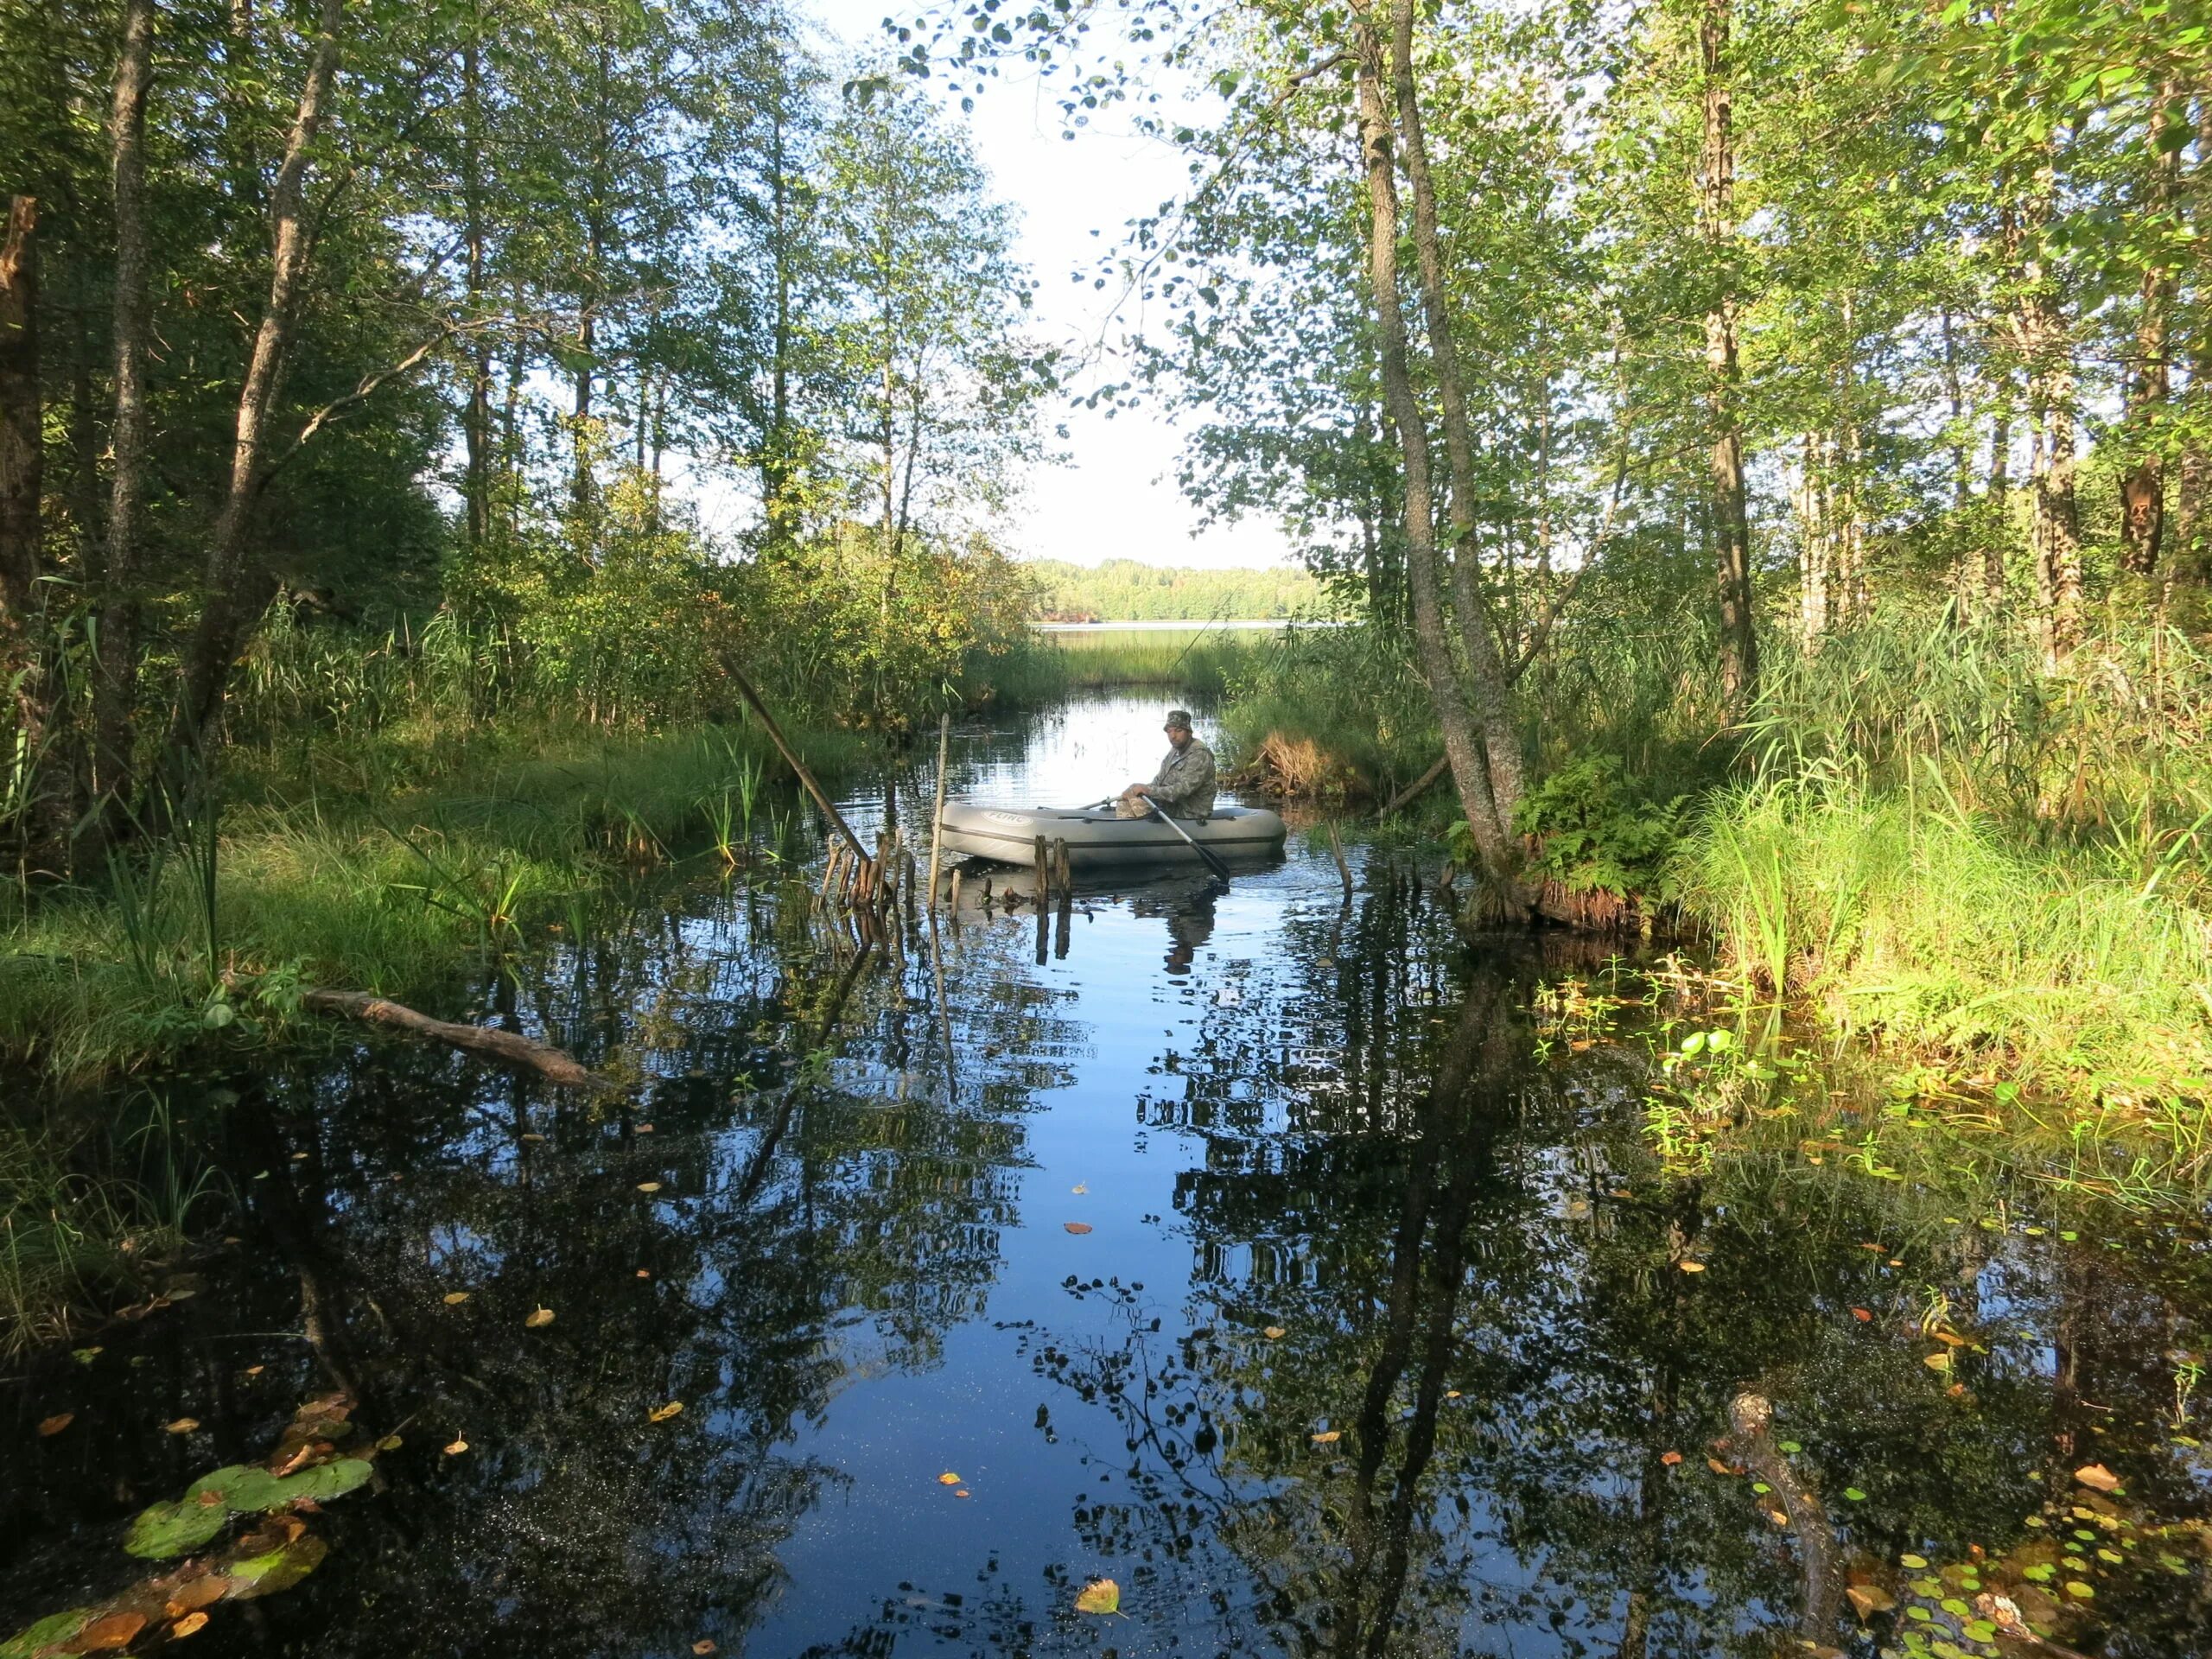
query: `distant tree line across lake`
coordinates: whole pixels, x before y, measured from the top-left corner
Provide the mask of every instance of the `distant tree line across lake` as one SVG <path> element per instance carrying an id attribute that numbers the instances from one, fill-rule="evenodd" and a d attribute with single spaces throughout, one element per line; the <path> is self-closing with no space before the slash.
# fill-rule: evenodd
<path id="1" fill-rule="evenodd" d="M 1317 613 L 1325 605 L 1321 583 L 1310 570 L 1289 566 L 1211 569 L 1147 564 L 1120 557 L 1088 567 L 1065 561 L 1036 560 L 1026 565 L 1037 583 L 1036 620 L 1052 622 L 1242 620 L 1276 620 Z"/>

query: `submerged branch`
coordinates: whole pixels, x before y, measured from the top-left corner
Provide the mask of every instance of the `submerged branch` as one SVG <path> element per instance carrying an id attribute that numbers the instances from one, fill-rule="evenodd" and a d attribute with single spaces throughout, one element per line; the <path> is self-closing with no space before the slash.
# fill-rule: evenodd
<path id="1" fill-rule="evenodd" d="M 609 1080 L 590 1071 L 565 1052 L 516 1033 L 486 1027 L 437 1020 L 401 1004 L 368 994 L 316 988 L 306 991 L 301 998 L 302 1007 L 387 1026 L 534 1072 L 558 1086 L 595 1089 L 613 1087 Z"/>

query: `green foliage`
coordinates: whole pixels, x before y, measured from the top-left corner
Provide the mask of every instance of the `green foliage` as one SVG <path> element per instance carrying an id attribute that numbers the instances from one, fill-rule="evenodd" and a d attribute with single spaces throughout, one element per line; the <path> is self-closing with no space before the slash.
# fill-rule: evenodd
<path id="1" fill-rule="evenodd" d="M 1230 678 L 1230 700 L 1221 718 L 1234 758 L 1240 763 L 1255 757 L 1271 736 L 1313 746 L 1333 772 L 1348 772 L 1363 793 L 1376 795 L 1424 772 L 1439 751 L 1433 713 L 1404 650 L 1403 639 L 1385 626 L 1356 624 L 1336 628 L 1298 629 L 1268 637 L 1252 650 Z"/>
<path id="2" fill-rule="evenodd" d="M 1700 807 L 1675 871 L 1688 905 L 1713 926 L 1741 982 L 1767 993 L 1802 992 L 1834 1027 L 1996 1072 L 2012 1085 L 2161 1122 L 2177 1108 L 2199 1112 L 2212 1065 L 2212 899 L 2202 840 L 2212 794 L 2202 723 L 2212 700 L 2212 665 L 2181 639 L 2128 630 L 2091 642 L 2063 677 L 2045 674 L 2032 642 L 1999 633 L 1950 634 L 1904 616 L 1853 630 L 1814 656 L 1777 660 L 1745 733 L 1754 779 L 1719 791 Z M 2124 701 L 2104 690 L 2117 682 L 2137 689 Z"/>
<path id="3" fill-rule="evenodd" d="M 1209 620 L 1216 619 L 1266 620 L 1312 617 L 1325 608 L 1322 585 L 1309 571 L 1295 567 L 1217 569 L 1148 565 L 1129 559 L 1107 559 L 1091 567 L 1040 558 L 1024 564 L 1038 584 L 1037 615 L 1039 620 L 1061 621 Z"/>
<path id="4" fill-rule="evenodd" d="M 1667 872 L 1681 830 L 1687 798 L 1654 802 L 1625 778 L 1620 760 L 1609 754 L 1588 754 L 1549 774 L 1523 795 L 1515 811 L 1514 829 L 1537 842 L 1535 868 L 1573 891 L 1601 890 L 1624 898 L 1637 895 L 1662 901 L 1670 898 Z"/>

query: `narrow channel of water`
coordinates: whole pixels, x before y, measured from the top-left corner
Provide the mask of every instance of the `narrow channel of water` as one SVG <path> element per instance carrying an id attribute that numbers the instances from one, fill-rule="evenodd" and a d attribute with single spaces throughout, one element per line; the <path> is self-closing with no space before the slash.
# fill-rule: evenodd
<path id="1" fill-rule="evenodd" d="M 144 1573 L 118 1546 L 129 1517 L 218 1465 L 261 1457 L 303 1398 L 354 1389 L 380 1478 L 315 1516 L 330 1554 L 297 1588 L 215 1611 L 198 1651 L 342 1656 L 1057 1654 L 1662 1655 L 1996 1651 L 2008 1605 L 2084 1652 L 2165 1656 L 2206 1651 L 2212 1478 L 2195 1366 L 2211 1304 L 2202 1228 L 2134 1225 L 2063 1240 L 2025 1192 L 1987 1227 L 1817 1154 L 1669 1178 L 1648 1149 L 1640 1046 L 1542 1040 L 1529 991 L 1546 977 L 1606 978 L 1604 954 L 1564 942 L 1464 944 L 1407 867 L 1353 849 L 1355 891 L 1295 836 L 1285 861 L 1219 887 L 1186 877 L 1090 893 L 1042 954 L 1030 918 L 969 918 L 948 934 L 942 1012 L 925 957 L 861 956 L 793 882 L 699 876 L 653 890 L 631 922 L 486 979 L 478 1014 L 545 1033 L 635 1086 L 596 1104 L 447 1055 L 379 1041 L 285 1066 L 198 1105 L 238 1192 L 235 1237 L 159 1307 L 7 1382 L 0 1493 L 0 1635 Z M 1157 762 L 1157 703 L 1105 696 L 958 739 L 956 791 L 1020 804 L 1094 799 Z M 1077 1592 L 1102 1578 L 1119 1586 L 1118 1615 L 1078 1611 Z"/>

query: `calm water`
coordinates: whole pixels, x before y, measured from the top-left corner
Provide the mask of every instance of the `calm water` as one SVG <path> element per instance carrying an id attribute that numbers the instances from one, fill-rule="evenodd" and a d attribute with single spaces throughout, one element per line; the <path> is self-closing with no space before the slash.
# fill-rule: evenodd
<path id="1" fill-rule="evenodd" d="M 264 1455 L 299 1402 L 342 1382 L 372 1435 L 397 1433 L 377 1482 L 314 1516 L 331 1554 L 298 1589 L 216 1611 L 194 1651 L 336 1655 L 958 1654 L 1660 1655 L 1994 1651 L 1975 1598 L 2001 1591 L 2084 1652 L 2168 1656 L 2209 1650 L 2205 1566 L 2212 1478 L 2195 1373 L 2209 1300 L 2202 1228 L 2051 1217 L 2024 1191 L 1986 1227 L 1931 1195 L 1796 1154 L 1670 1178 L 1647 1147 L 1640 1044 L 1542 1042 L 1530 987 L 1605 967 L 1567 944 L 1464 944 L 1401 861 L 1352 849 L 1356 892 L 1295 838 L 1286 861 L 1219 888 L 1191 879 L 1090 893 L 1043 954 L 1029 919 L 969 918 L 948 936 L 942 1014 L 925 953 L 862 955 L 791 885 L 705 877 L 651 889 L 631 920 L 487 979 L 475 1012 L 546 1033 L 635 1086 L 597 1103 L 397 1042 L 344 1049 L 176 1108 L 216 1138 L 237 1198 L 232 1236 L 174 1302 L 8 1381 L 0 1428 L 0 1633 L 130 1581 L 122 1523 L 215 1465 Z M 1022 802 L 1082 802 L 1152 769 L 1157 705 L 1106 697 L 957 744 L 958 793 Z M 1962 1344 L 1940 1374 L 1920 1321 L 1939 1300 Z M 1077 1592 L 1099 1577 L 1119 1584 L 1121 1616 L 1077 1612 Z M 1771 1429 L 1731 1432 L 1730 1407 L 1753 1394 L 1772 1407 Z M 2093 1462 L 2123 1482 L 2109 1497 L 2074 1481 Z"/>

